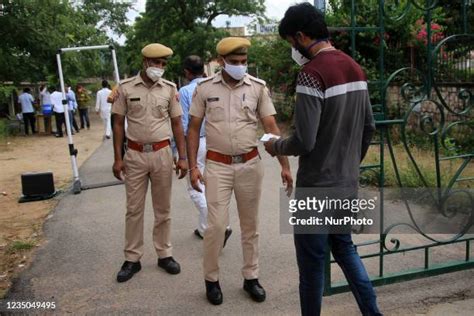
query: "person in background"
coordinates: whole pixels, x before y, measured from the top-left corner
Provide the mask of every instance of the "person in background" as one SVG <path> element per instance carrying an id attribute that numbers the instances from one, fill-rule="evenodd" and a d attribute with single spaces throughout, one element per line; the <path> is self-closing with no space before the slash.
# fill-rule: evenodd
<path id="1" fill-rule="evenodd" d="M 77 85 L 76 89 L 77 93 L 77 101 L 79 113 L 80 123 L 80 128 L 83 129 L 87 126 L 87 129 L 90 129 L 90 123 L 88 111 L 89 109 L 89 103 L 91 99 L 87 90 L 81 85 Z"/>
<path id="2" fill-rule="evenodd" d="M 56 132 L 55 136 L 58 137 L 63 137 L 63 133 L 62 126 L 64 125 L 67 134 L 67 130 L 65 122 L 64 106 L 62 103 L 62 93 L 58 91 L 61 89 L 54 87 L 50 87 L 50 91 L 51 95 L 50 96 L 56 123 Z"/>
<path id="3" fill-rule="evenodd" d="M 44 122 L 45 132 L 51 131 L 51 125 L 52 105 L 51 100 L 50 93 L 47 88 L 46 85 L 41 85 L 40 88 L 40 104 L 44 118 Z"/>
<path id="4" fill-rule="evenodd" d="M 77 134 L 78 132 L 79 134 L 79 128 L 77 123 L 75 119 L 75 113 L 77 110 L 77 103 L 75 94 L 70 85 L 67 85 L 66 90 L 66 98 L 68 102 L 69 118 L 71 128 L 71 132 L 73 127 Z M 74 135 L 74 132 L 71 133 Z"/>
<path id="5" fill-rule="evenodd" d="M 25 129 L 25 135 L 29 135 L 29 126 L 30 126 L 33 134 L 37 133 L 35 127 L 35 123 L 36 123 L 34 106 L 33 105 L 35 100 L 31 94 L 31 89 L 27 86 L 23 91 L 23 92 L 18 98 L 18 103 L 21 104 L 22 115 L 23 117 Z"/>
<path id="6" fill-rule="evenodd" d="M 97 92 L 96 103 L 96 107 L 95 109 L 97 114 L 100 114 L 104 124 L 104 133 L 105 139 L 111 139 L 111 104 L 107 100 L 112 91 L 108 88 L 109 84 L 108 84 L 107 80 L 102 80 L 102 89 Z"/>
<path id="7" fill-rule="evenodd" d="M 201 58 L 195 55 L 192 55 L 185 58 L 183 65 L 185 77 L 190 82 L 179 89 L 179 96 L 180 102 L 183 112 L 182 119 L 184 134 L 187 135 L 189 120 L 189 112 L 191 105 L 193 93 L 198 83 L 203 80 L 204 68 L 204 64 Z M 205 195 L 205 186 L 200 184 L 199 184 L 203 192 L 199 192 L 192 187 L 189 178 L 188 181 L 188 194 L 199 212 L 199 217 L 198 226 L 195 230 L 194 233 L 198 238 L 203 239 L 204 233 L 207 227 L 207 216 L 208 212 L 207 207 L 207 203 Z M 201 173 L 204 173 L 204 169 L 206 158 L 206 143 L 205 124 L 202 124 L 199 135 L 199 147 L 197 157 L 197 164 Z M 224 246 L 232 233 L 231 229 L 228 225 L 225 233 Z"/>

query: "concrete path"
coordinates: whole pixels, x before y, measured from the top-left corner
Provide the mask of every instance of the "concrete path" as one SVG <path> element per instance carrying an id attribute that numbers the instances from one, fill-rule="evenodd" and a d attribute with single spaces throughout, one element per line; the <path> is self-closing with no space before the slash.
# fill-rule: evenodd
<path id="1" fill-rule="evenodd" d="M 114 279 L 123 261 L 122 251 L 124 236 L 125 193 L 122 185 L 83 191 L 80 195 L 65 194 L 45 226 L 46 242 L 37 253 L 32 266 L 20 276 L 7 296 L 7 300 L 55 301 L 58 313 L 91 314 L 115 314 L 119 313 L 173 315 L 299 315 L 297 271 L 292 236 L 279 234 L 279 221 L 278 190 L 280 182 L 278 163 L 261 150 L 265 167 L 265 176 L 260 215 L 260 248 L 261 282 L 267 291 L 268 301 L 259 304 L 251 301 L 242 290 L 240 234 L 235 204 L 231 203 L 231 221 L 234 232 L 221 257 L 221 284 L 224 296 L 224 305 L 212 306 L 206 302 L 201 266 L 202 258 L 202 242 L 193 235 L 197 220 L 197 212 L 187 195 L 185 182 L 176 180 L 173 184 L 172 213 L 172 239 L 175 257 L 182 266 L 182 273 L 176 276 L 168 275 L 156 267 L 156 255 L 152 246 L 151 231 L 153 219 L 150 195 L 147 199 L 145 222 L 145 254 L 142 260 L 142 270 L 132 280 L 120 285 Z M 465 302 L 457 315 L 471 315 L 474 310 L 474 269 L 430 278 L 389 285 L 377 288 L 380 308 L 386 315 L 407 315 L 422 314 L 439 315 L 444 305 L 460 301 Z M 81 179 L 86 185 L 114 181 L 111 173 L 112 157 L 111 141 L 106 141 L 81 168 Z M 323 315 L 358 315 L 358 310 L 351 293 L 344 293 L 324 298 Z M 378 263 L 370 259 L 367 263 L 370 272 Z M 296 172 L 296 160 L 292 158 L 293 172 Z M 340 272 L 335 272 L 335 278 L 341 278 Z"/>

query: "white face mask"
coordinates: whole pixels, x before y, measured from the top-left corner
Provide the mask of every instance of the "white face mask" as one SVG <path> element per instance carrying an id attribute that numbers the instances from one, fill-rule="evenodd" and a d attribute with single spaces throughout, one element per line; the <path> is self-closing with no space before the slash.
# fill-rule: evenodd
<path id="1" fill-rule="evenodd" d="M 146 69 L 146 73 L 149 78 L 154 82 L 160 79 L 163 75 L 165 71 L 164 69 L 156 67 L 149 67 Z"/>
<path id="2" fill-rule="evenodd" d="M 302 55 L 298 50 L 293 47 L 292 48 L 292 58 L 297 64 L 301 66 L 309 62 L 310 60 Z"/>
<path id="3" fill-rule="evenodd" d="M 225 67 L 224 68 L 227 73 L 234 79 L 236 80 L 240 80 L 244 78 L 244 77 L 247 72 L 247 65 L 232 65 L 225 63 Z"/>

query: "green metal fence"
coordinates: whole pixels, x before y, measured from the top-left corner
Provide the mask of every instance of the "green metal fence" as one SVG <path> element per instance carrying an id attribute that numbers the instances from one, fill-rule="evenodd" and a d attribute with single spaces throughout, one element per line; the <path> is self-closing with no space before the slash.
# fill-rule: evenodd
<path id="1" fill-rule="evenodd" d="M 446 239 L 439 238 L 426 233 L 418 227 L 417 222 L 399 223 L 384 228 L 384 201 L 386 197 L 384 193 L 386 166 L 384 162 L 387 155 L 392 166 L 399 187 L 404 188 L 395 156 L 392 136 L 393 130 L 398 130 L 403 147 L 416 175 L 428 189 L 429 185 L 412 152 L 413 147 L 409 143 L 410 118 L 416 113 L 418 130 L 432 142 L 433 168 L 436 175 L 435 193 L 432 197 L 442 214 L 458 186 L 473 182 L 474 178 L 463 175 L 474 156 L 473 145 L 461 146 L 451 137 L 451 131 L 462 127 L 465 133 L 472 139 L 474 132 L 473 108 L 474 106 L 472 74 L 474 67 L 474 34 L 470 32 L 469 12 L 474 9 L 474 1 L 460 0 L 459 25 L 459 34 L 454 34 L 439 40 L 434 37 L 432 13 L 442 5 L 436 0 L 378 0 L 374 12 L 378 17 L 378 25 L 363 26 L 357 24 L 356 17 L 359 0 L 351 0 L 350 26 L 332 28 L 350 33 L 350 47 L 353 57 L 357 57 L 357 34 L 363 32 L 376 32 L 382 40 L 385 34 L 385 24 L 388 19 L 396 19 L 401 21 L 414 9 L 422 13 L 426 27 L 426 43 L 421 61 L 416 65 L 400 65 L 401 68 L 387 75 L 385 67 L 386 46 L 379 44 L 378 78 L 369 82 L 372 94 L 379 94 L 379 104 L 373 104 L 378 136 L 372 145 L 379 147 L 379 163 L 361 167 L 361 177 L 368 173 L 375 174 L 380 188 L 381 221 L 380 226 L 382 232 L 376 239 L 356 245 L 360 249 L 370 246 L 378 250 L 360 255 L 363 260 L 374 259 L 378 262 L 377 274 L 371 276 L 374 285 L 381 285 L 466 269 L 474 268 L 474 259 L 470 252 L 474 237 L 462 231 Z M 387 273 L 386 258 L 421 251 L 423 258 L 422 268 Z M 389 117 L 387 101 L 387 89 L 397 81 L 404 101 L 404 110 L 399 112 L 399 117 Z M 431 259 L 433 249 L 449 246 L 464 247 L 463 260 L 433 263 Z M 404 245 L 398 237 L 392 237 L 393 229 L 400 225 L 405 225 L 413 229 L 425 242 L 418 245 Z M 325 295 L 349 291 L 348 283 L 336 283 L 331 278 L 331 270 L 336 261 L 329 257 L 326 262 L 325 285 Z M 460 165 L 453 176 L 443 182 L 441 175 L 443 163 L 454 160 Z M 456 95 L 454 100 L 443 95 L 441 87 L 444 82 L 456 82 L 450 91 Z M 434 113 L 420 111 L 420 106 L 430 104 Z M 412 212 L 410 205 L 405 201 L 406 212 Z M 397 12 L 397 16 L 391 16 L 392 12 Z M 474 203 L 470 214 L 474 214 Z"/>

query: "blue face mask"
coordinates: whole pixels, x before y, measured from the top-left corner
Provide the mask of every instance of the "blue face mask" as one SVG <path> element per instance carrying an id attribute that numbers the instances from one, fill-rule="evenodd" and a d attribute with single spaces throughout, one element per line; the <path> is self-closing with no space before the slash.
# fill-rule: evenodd
<path id="1" fill-rule="evenodd" d="M 224 60 L 225 65 L 224 69 L 226 72 L 228 74 L 234 79 L 239 81 L 244 78 L 244 77 L 247 72 L 247 65 L 231 65 L 227 63 Z"/>

